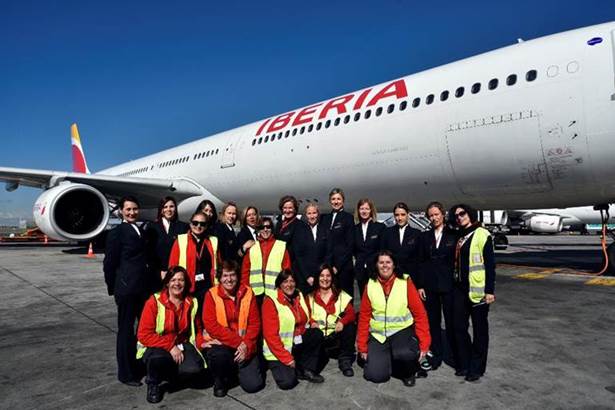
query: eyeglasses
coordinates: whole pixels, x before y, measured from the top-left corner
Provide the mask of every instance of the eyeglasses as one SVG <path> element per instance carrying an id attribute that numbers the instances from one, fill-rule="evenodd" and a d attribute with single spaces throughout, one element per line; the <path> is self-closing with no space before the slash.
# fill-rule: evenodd
<path id="1" fill-rule="evenodd" d="M 263 230 L 268 229 L 266 230 L 271 230 L 272 228 L 272 226 L 270 225 L 262 225 L 261 228 Z"/>
<path id="2" fill-rule="evenodd" d="M 467 215 L 467 212 L 465 211 L 461 211 L 457 213 L 455 213 L 455 217 L 458 219 L 463 217 Z"/>
<path id="3" fill-rule="evenodd" d="M 191 225 L 194 227 L 201 227 L 205 228 L 207 226 L 207 222 L 193 220 L 192 222 L 191 220 Z"/>

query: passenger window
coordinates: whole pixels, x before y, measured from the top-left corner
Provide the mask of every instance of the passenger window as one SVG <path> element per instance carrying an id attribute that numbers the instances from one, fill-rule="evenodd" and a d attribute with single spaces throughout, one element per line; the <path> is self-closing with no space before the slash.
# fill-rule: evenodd
<path id="1" fill-rule="evenodd" d="M 480 92 L 481 87 L 481 83 L 476 83 L 472 85 L 471 89 L 471 93 L 474 94 L 478 94 L 476 93 Z"/>
<path id="2" fill-rule="evenodd" d="M 292 130 L 292 136 L 295 136 L 297 133 L 297 129 L 296 128 Z"/>
<path id="3" fill-rule="evenodd" d="M 289 138 L 288 137 L 290 134 L 290 130 L 287 130 L 285 133 L 285 138 Z"/>
<path id="4" fill-rule="evenodd" d="M 375 114 L 376 116 L 380 116 L 382 113 L 383 109 L 382 107 L 378 107 L 376 110 Z"/>
<path id="5" fill-rule="evenodd" d="M 262 137 L 259 137 L 258 142 L 258 144 L 261 144 L 262 142 Z"/>
<path id="6" fill-rule="evenodd" d="M 506 82 L 508 86 L 512 86 L 512 85 L 516 84 L 517 80 L 517 76 L 516 74 L 512 74 L 508 76 Z"/>
<path id="7" fill-rule="evenodd" d="M 337 126 L 340 124 L 340 119 L 339 117 L 334 120 L 334 125 Z"/>
<path id="8" fill-rule="evenodd" d="M 331 120 L 327 120 L 325 123 L 325 128 L 329 128 L 331 124 Z"/>
<path id="9" fill-rule="evenodd" d="M 389 114 L 393 112 L 395 107 L 395 105 L 394 104 L 390 104 L 387 109 L 387 113 L 389 113 Z"/>
<path id="10" fill-rule="evenodd" d="M 308 132 L 312 132 L 313 128 L 314 128 L 313 124 L 310 124 L 308 127 Z"/>
<path id="11" fill-rule="evenodd" d="M 350 120 L 350 116 L 348 115 L 347 114 L 344 118 L 344 123 L 347 124 Z"/>
<path id="12" fill-rule="evenodd" d="M 440 100 L 442 101 L 446 101 L 448 99 L 449 95 L 449 91 L 445 90 L 444 92 L 443 90 L 440 96 Z"/>
<path id="13" fill-rule="evenodd" d="M 426 104 L 430 105 L 431 104 L 432 104 L 434 100 L 434 96 L 435 95 L 431 94 L 427 96 L 426 100 Z"/>
<path id="14" fill-rule="evenodd" d="M 356 114 L 355 112 L 354 119 L 355 122 L 359 120 L 361 116 L 361 115 L 358 111 Z"/>
<path id="15" fill-rule="evenodd" d="M 418 96 L 416 99 L 415 97 L 412 103 L 412 107 L 414 108 L 417 108 L 420 104 L 421 99 Z"/>
<path id="16" fill-rule="evenodd" d="M 407 107 L 407 101 L 402 101 L 400 104 L 399 110 L 402 111 L 404 111 Z"/>
<path id="17" fill-rule="evenodd" d="M 530 82 L 534 81 L 537 77 L 537 71 L 535 70 L 531 70 L 526 73 L 526 81 Z"/>
<path id="18" fill-rule="evenodd" d="M 498 79 L 496 78 L 489 80 L 488 86 L 489 90 L 493 90 L 497 88 L 498 86 Z"/>
<path id="19" fill-rule="evenodd" d="M 317 131 L 321 129 L 322 127 L 322 123 L 320 122 L 318 122 L 316 126 L 316 129 Z"/>
<path id="20" fill-rule="evenodd" d="M 465 91 L 464 87 L 458 87 L 455 92 L 455 97 L 458 98 L 462 97 L 464 95 L 464 91 Z"/>
<path id="21" fill-rule="evenodd" d="M 284 133 L 280 132 L 278 134 L 278 140 L 280 140 L 282 138 L 283 134 Z"/>
<path id="22" fill-rule="evenodd" d="M 305 126 L 302 126 L 300 130 L 300 134 L 303 134 L 305 131 Z"/>
<path id="23" fill-rule="evenodd" d="M 220 149 L 216 149 L 215 153 L 218 154 L 219 150 Z"/>
<path id="24" fill-rule="evenodd" d="M 369 119 L 371 115 L 371 110 L 367 110 L 364 114 L 364 118 L 367 119 Z"/>
<path id="25" fill-rule="evenodd" d="M 267 135 L 264 140 L 265 143 L 268 142 L 269 138 L 269 136 Z"/>

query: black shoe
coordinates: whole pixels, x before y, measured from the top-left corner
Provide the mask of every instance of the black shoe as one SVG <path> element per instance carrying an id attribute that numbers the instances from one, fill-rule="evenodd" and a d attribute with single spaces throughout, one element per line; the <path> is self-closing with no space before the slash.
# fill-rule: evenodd
<path id="1" fill-rule="evenodd" d="M 416 382 L 414 374 L 410 376 L 402 379 L 403 384 L 408 387 L 412 387 L 414 386 Z"/>
<path id="2" fill-rule="evenodd" d="M 456 370 L 455 375 L 456 376 L 460 377 L 464 377 L 467 376 L 467 371 L 465 370 Z"/>
<path id="3" fill-rule="evenodd" d="M 303 372 L 302 379 L 312 383 L 323 383 L 325 379 L 324 378 L 324 377 L 311 371 L 312 370 L 304 370 Z"/>
<path id="4" fill-rule="evenodd" d="M 465 381 L 472 382 L 478 381 L 480 379 L 480 375 L 471 374 L 467 374 L 465 378 Z"/>
<path id="5" fill-rule="evenodd" d="M 227 389 L 224 387 L 217 387 L 215 386 L 213 390 L 213 392 L 214 396 L 219 398 L 224 397 L 227 395 Z"/>
<path id="6" fill-rule="evenodd" d="M 423 369 L 419 369 L 416 373 L 416 378 L 427 378 L 428 376 L 428 375 L 427 371 Z"/>
<path id="7" fill-rule="evenodd" d="M 354 372 L 352 368 L 348 367 L 348 368 L 341 369 L 342 373 L 345 377 L 352 377 L 354 376 Z"/>
<path id="8" fill-rule="evenodd" d="M 159 385 L 157 384 L 148 384 L 146 399 L 149 403 L 158 403 L 162 400 L 163 396 L 162 391 Z"/>
<path id="9" fill-rule="evenodd" d="M 132 387 L 138 387 L 142 386 L 142 382 L 141 382 L 137 380 L 129 380 L 127 381 L 122 381 L 123 384 Z"/>

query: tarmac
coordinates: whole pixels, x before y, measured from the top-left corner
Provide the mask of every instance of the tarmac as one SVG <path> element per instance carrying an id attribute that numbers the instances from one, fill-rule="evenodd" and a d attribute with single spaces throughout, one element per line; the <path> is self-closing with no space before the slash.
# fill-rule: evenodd
<path id="1" fill-rule="evenodd" d="M 553 409 L 558 408 L 615 409 L 615 281 L 612 277 L 596 278 L 587 273 L 599 269 L 601 259 L 598 237 L 558 235 L 511 237 L 508 250 L 497 252 L 498 272 L 495 303 L 490 310 L 490 348 L 487 372 L 477 383 L 469 383 L 454 375 L 454 369 L 444 365 L 411 388 L 405 387 L 397 378 L 383 384 L 369 383 L 362 378 L 362 369 L 355 365 L 353 378 L 345 378 L 332 361 L 324 371 L 325 383 L 319 386 L 302 381 L 293 391 L 280 391 L 269 372 L 265 390 L 255 394 L 247 394 L 238 387 L 231 389 L 226 398 L 214 398 L 211 388 L 188 388 L 165 394 L 162 403 L 153 406 L 145 401 L 146 385 L 136 388 L 120 384 L 116 378 L 115 348 L 116 310 L 112 297 L 107 296 L 102 273 L 102 255 L 87 260 L 83 253 L 57 247 L 0 247 L 0 290 L 5 300 L 0 307 L 0 408 L 89 409 L 134 408 L 298 409 L 328 408 L 333 409 Z"/>

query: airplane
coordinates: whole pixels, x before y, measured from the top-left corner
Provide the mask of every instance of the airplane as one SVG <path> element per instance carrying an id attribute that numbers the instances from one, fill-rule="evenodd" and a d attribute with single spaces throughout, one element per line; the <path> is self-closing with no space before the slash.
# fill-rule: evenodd
<path id="1" fill-rule="evenodd" d="M 257 206 L 264 212 L 275 212 L 279 196 L 292 192 L 302 204 L 309 202 L 326 203 L 329 190 L 336 185 L 345 190 L 349 207 L 362 197 L 371 197 L 383 212 L 399 200 L 407 202 L 411 209 L 420 210 L 434 198 L 448 206 L 461 202 L 483 209 L 517 209 L 560 207 L 610 203 L 615 200 L 615 56 L 615 21 L 526 41 L 312 104 L 90 174 L 84 160 L 75 172 L 0 167 L 0 179 L 9 191 L 22 185 L 44 189 L 33 208 L 35 222 L 50 238 L 78 241 L 91 239 L 106 229 L 111 207 L 120 197 L 130 194 L 139 198 L 143 209 L 155 209 L 161 196 L 174 195 L 179 202 L 180 217 L 186 218 L 205 197 L 218 205 L 229 200 Z M 78 154 L 84 153 L 78 138 Z"/>
<path id="2" fill-rule="evenodd" d="M 596 210 L 591 206 L 575 207 L 561 209 L 512 210 L 505 211 L 508 219 L 507 225 L 516 230 L 524 230 L 539 233 L 556 233 L 561 232 L 564 228 L 577 227 L 584 227 L 589 224 L 594 225 L 602 224 L 603 220 L 600 211 Z M 615 207 L 609 206 L 609 218 L 605 222 L 611 224 L 615 223 Z"/>

